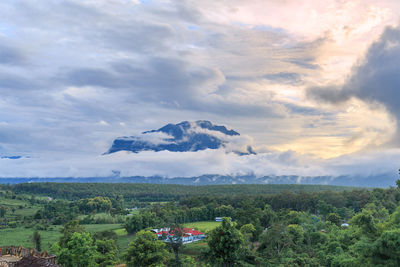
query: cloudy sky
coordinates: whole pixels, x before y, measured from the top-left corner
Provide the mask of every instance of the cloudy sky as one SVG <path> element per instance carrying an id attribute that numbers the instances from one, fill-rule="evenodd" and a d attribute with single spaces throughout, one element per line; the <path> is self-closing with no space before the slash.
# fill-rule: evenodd
<path id="1" fill-rule="evenodd" d="M 230 0 L 177 1 L 163 0 L 2 0 L 0 4 L 0 155 L 0 177 L 108 176 L 118 169 L 123 176 L 136 175 L 193 176 L 207 173 L 272 175 L 290 174 L 299 175 L 325 175 L 391 173 L 395 176 L 399 166 L 400 148 L 398 123 L 400 119 L 400 0 L 252 0 L 248 1 Z M 102 155 L 111 145 L 114 138 L 159 128 L 166 124 L 205 119 L 236 130 L 247 138 L 259 154 L 241 157 L 223 150 L 177 153 L 166 152 L 120 153 Z M 19 155 L 20 159 L 6 158 Z"/>

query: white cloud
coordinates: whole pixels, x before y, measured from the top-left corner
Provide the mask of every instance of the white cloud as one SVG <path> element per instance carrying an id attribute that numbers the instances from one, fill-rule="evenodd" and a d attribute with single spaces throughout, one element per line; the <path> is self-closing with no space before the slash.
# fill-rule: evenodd
<path id="1" fill-rule="evenodd" d="M 195 152 L 170 152 L 166 151 L 158 152 L 142 152 L 137 154 L 128 152 L 119 152 L 103 156 L 87 155 L 74 155 L 67 159 L 61 155 L 56 155 L 52 157 L 41 156 L 30 158 L 22 158 L 17 160 L 5 159 L 0 159 L 1 177 L 111 177 L 115 171 L 119 171 L 121 177 L 137 176 L 151 176 L 156 175 L 164 177 L 191 177 L 206 174 L 237 175 L 244 175 L 251 174 L 260 177 L 266 176 L 295 175 L 306 177 L 322 176 L 359 175 L 365 176 L 391 173 L 395 176 L 398 165 L 393 159 L 400 157 L 400 149 L 389 150 L 385 152 L 356 154 L 329 160 L 322 160 L 288 151 L 283 153 L 271 152 L 245 156 L 239 156 L 233 153 L 226 154 L 224 150 L 206 150 Z"/>
<path id="2" fill-rule="evenodd" d="M 387 25 L 397 23 L 400 6 L 400 1 L 347 0 L 343 1 L 296 0 L 244 1 L 148 1 L 116 0 L 35 2 L 23 0 L 19 1 L 0 1 L 0 87 L 1 93 L 0 106 L 3 111 L 0 126 L 0 151 L 4 154 L 41 156 L 37 158 L 8 161 L 2 165 L 3 175 L 105 175 L 117 165 L 128 174 L 134 172 L 133 166 L 141 173 L 159 173 L 167 175 L 213 172 L 224 173 L 247 172 L 264 173 L 308 173 L 306 164 L 296 165 L 312 153 L 326 158 L 378 147 L 392 134 L 393 122 L 385 110 L 361 107 L 352 102 L 347 106 L 329 106 L 309 101 L 303 91 L 310 86 L 322 86 L 333 82 L 343 82 L 350 68 Z M 94 156 L 103 154 L 117 136 L 130 136 L 149 129 L 156 129 L 167 123 L 208 118 L 215 123 L 229 126 L 242 134 L 239 138 L 224 137 L 229 143 L 227 151 L 243 150 L 249 142 L 261 151 L 281 150 L 277 153 L 241 157 L 216 151 L 193 154 L 152 154 L 128 155 L 107 159 Z M 279 162 L 276 155 L 297 160 L 288 165 Z M 397 50 L 397 42 L 387 42 L 385 50 Z M 183 159 L 176 165 L 167 158 L 172 156 Z M 383 94 L 380 98 L 388 101 L 397 98 Z M 160 143 L 163 136 L 147 136 Z M 319 174 L 321 167 L 315 167 L 314 172 Z M 326 169 L 335 173 L 334 168 Z"/>
<path id="3" fill-rule="evenodd" d="M 137 138 L 135 136 L 134 139 L 139 139 L 143 141 L 148 142 L 155 145 L 172 143 L 171 142 L 171 141 L 167 139 L 173 139 L 173 137 L 165 133 L 161 132 L 150 132 L 148 133 L 139 135 Z"/>

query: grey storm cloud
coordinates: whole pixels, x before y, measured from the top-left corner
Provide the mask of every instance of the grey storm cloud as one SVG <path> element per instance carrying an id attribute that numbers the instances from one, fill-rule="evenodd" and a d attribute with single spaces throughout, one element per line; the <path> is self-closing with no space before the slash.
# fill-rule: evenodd
<path id="1" fill-rule="evenodd" d="M 2 44 L 0 44 L 0 64 L 6 64 L 15 65 L 23 63 L 23 62 L 25 59 L 24 53 L 21 53 L 23 52 L 19 50 L 10 46 L 4 45 L 4 43 Z M 5 41 L 0 38 L 0 42 L 2 41 Z"/>
<path id="2" fill-rule="evenodd" d="M 107 69 L 86 68 L 78 69 L 74 69 L 67 73 L 65 83 L 69 85 L 80 86 L 99 86 L 112 89 L 124 89 L 130 91 L 133 95 L 143 100 L 170 101 L 189 102 L 193 101 L 207 89 L 211 87 L 203 87 L 209 82 L 214 82 L 218 83 L 218 79 L 223 79 L 223 75 L 219 71 L 208 68 L 196 66 L 180 59 L 168 58 L 153 58 L 148 59 L 146 63 L 139 67 L 137 63 L 133 62 L 128 63 L 124 62 L 120 63 L 115 63 Z"/>
<path id="3" fill-rule="evenodd" d="M 310 88 L 308 91 L 308 96 L 320 101 L 332 103 L 341 103 L 354 97 L 362 100 L 372 105 L 381 104 L 400 122 L 400 64 L 400 27 L 394 28 L 389 26 L 383 33 L 378 41 L 371 45 L 363 61 L 359 65 L 354 68 L 352 73 L 343 86 L 339 86 L 333 85 L 320 88 Z"/>
<path id="4" fill-rule="evenodd" d="M 288 126 L 273 122 L 292 116 L 319 116 L 318 109 L 271 100 L 269 88 L 265 81 L 274 85 L 303 86 L 303 79 L 319 68 L 316 52 L 323 40 L 299 43 L 286 32 L 266 27 L 258 29 L 236 24 L 211 21 L 196 6 L 196 1 L 148 1 L 139 4 L 134 1 L 117 0 L 109 1 L 102 0 L 90 1 L 74 0 L 56 1 L 6 0 L 0 2 L 0 155 L 14 155 L 31 156 L 12 162 L 0 159 L 0 169 L 10 175 L 17 169 L 20 176 L 39 175 L 57 176 L 65 171 L 65 175 L 95 175 L 100 164 L 101 175 L 106 175 L 117 166 L 128 176 L 137 170 L 145 175 L 157 172 L 160 162 L 164 162 L 162 173 L 170 176 L 200 174 L 213 162 L 212 172 L 235 173 L 255 167 L 261 173 L 278 173 L 284 166 L 278 162 L 297 165 L 286 157 L 276 159 L 274 155 L 256 157 L 238 158 L 220 151 L 195 155 L 178 154 L 180 172 L 176 172 L 173 166 L 176 159 L 169 154 L 132 156 L 123 154 L 113 159 L 100 156 L 110 145 L 116 136 L 131 135 L 146 129 L 156 129 L 167 123 L 186 120 L 209 119 L 234 128 L 243 134 L 272 133 L 267 137 L 273 139 L 276 128 Z M 339 99 L 346 99 L 350 93 L 342 89 Z M 286 172 L 296 172 L 296 167 Z M 324 90 L 328 94 L 334 90 Z"/>
<path id="5" fill-rule="evenodd" d="M 34 86 L 35 82 L 25 78 L 18 75 L 6 73 L 0 73 L 0 88 L 4 88 L 5 90 L 10 89 L 21 89 L 21 90 L 29 88 L 29 89 L 33 89 L 37 86 Z"/>
<path id="6" fill-rule="evenodd" d="M 132 99 L 136 102 L 166 104 L 183 109 L 201 110 L 239 114 L 255 114 L 273 116 L 281 113 L 272 103 L 260 104 L 231 102 L 226 95 L 231 93 L 235 85 L 225 78 L 231 66 L 242 66 L 241 71 L 253 72 L 271 62 L 279 63 L 282 57 L 287 57 L 297 61 L 302 61 L 303 54 L 300 58 L 288 48 L 279 51 L 279 58 L 264 59 L 259 57 L 258 50 L 272 51 L 276 45 L 288 39 L 284 33 L 242 29 L 238 26 L 219 26 L 206 21 L 194 5 L 186 1 L 173 3 L 167 8 L 157 7 L 151 3 L 144 5 L 134 5 L 117 1 L 114 6 L 106 2 L 70 1 L 43 3 L 24 1 L 4 3 L 8 12 L 0 12 L 9 27 L 18 29 L 18 38 L 11 36 L 5 37 L 5 43 L 17 43 L 30 51 L 29 62 L 22 62 L 23 55 L 11 45 L 2 45 L 0 49 L 4 54 L 3 61 L 9 64 L 20 63 L 19 75 L 0 70 L 0 85 L 4 90 L 17 89 L 29 92 L 35 89 L 42 89 L 34 97 L 36 101 L 42 97 L 42 103 L 51 103 L 51 92 L 60 92 L 69 86 L 91 86 L 107 88 L 110 93 L 120 90 L 130 93 L 125 99 Z M 238 58 L 232 62 L 220 58 L 225 66 L 199 63 L 195 54 L 186 48 L 191 45 L 209 49 L 226 58 Z M 284 72 L 255 76 L 259 79 L 268 79 L 276 83 L 299 84 L 302 74 Z M 191 31 L 186 28 L 193 23 L 201 23 L 200 30 Z M 306 50 L 308 44 L 301 44 L 293 50 Z M 248 57 L 260 62 L 251 66 Z M 23 101 L 25 97 L 21 95 L 19 99 Z"/>
<path id="7" fill-rule="evenodd" d="M 168 25 L 156 24 L 152 24 L 136 21 L 132 21 L 128 23 L 121 23 L 104 26 L 87 34 L 89 39 L 94 43 L 113 49 L 129 50 L 135 52 L 156 52 L 168 50 L 168 40 L 173 39 L 175 34 L 172 28 Z"/>
<path id="8" fill-rule="evenodd" d="M 218 99 L 214 101 L 211 100 L 205 101 L 208 96 L 216 93 L 225 78 L 219 70 L 198 66 L 184 60 L 171 58 L 163 58 L 149 57 L 146 63 L 140 67 L 138 63 L 125 61 L 115 62 L 108 68 L 103 69 L 87 68 L 70 70 L 64 78 L 64 82 L 69 85 L 78 86 L 99 86 L 114 90 L 127 91 L 130 95 L 127 100 L 143 101 L 150 102 L 157 102 L 161 105 L 174 106 L 174 107 L 214 113 L 248 116 L 248 115 L 261 114 L 273 117 L 281 116 L 278 105 L 264 106 L 242 103 L 232 103 Z"/>

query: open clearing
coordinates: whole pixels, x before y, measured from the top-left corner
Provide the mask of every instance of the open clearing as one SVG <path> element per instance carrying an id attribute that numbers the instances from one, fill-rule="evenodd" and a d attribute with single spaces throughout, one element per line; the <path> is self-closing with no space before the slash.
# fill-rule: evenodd
<path id="1" fill-rule="evenodd" d="M 16 245 L 21 246 L 28 248 L 33 247 L 32 237 L 35 229 L 20 227 L 13 228 L 0 229 L 0 246 Z M 60 226 L 50 226 L 48 230 L 42 230 L 38 231 L 42 238 L 42 250 L 49 250 L 52 244 L 58 241 L 61 235 L 60 231 L 62 227 Z M 107 230 L 114 230 L 121 229 L 121 224 L 91 224 L 89 225 L 83 225 L 88 232 L 92 233 L 99 232 Z M 125 245 L 127 237 L 126 235 L 121 237 L 121 243 L 119 239 L 117 244 Z"/>
<path id="2" fill-rule="evenodd" d="M 195 229 L 200 231 L 206 233 L 214 229 L 221 224 L 221 222 L 209 221 L 200 221 L 198 222 L 186 223 L 182 226 L 189 228 L 195 228 Z"/>

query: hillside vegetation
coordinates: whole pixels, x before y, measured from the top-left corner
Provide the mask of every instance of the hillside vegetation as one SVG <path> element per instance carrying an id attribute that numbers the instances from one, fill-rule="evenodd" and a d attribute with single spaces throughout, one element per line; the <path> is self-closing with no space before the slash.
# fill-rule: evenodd
<path id="1" fill-rule="evenodd" d="M 233 266 L 349 266 L 400 266 L 400 188 L 376 189 L 301 185 L 239 185 L 193 186 L 139 184 L 73 184 L 40 183 L 34 184 L 4 185 L 0 187 L 0 245 L 14 245 L 49 250 L 57 255 L 61 266 L 113 266 L 120 263 L 126 263 L 130 266 L 139 266 L 145 262 L 149 266 L 180 266 L 184 267 Z M 184 245 L 178 230 L 184 227 L 193 228 L 206 234 L 206 239 Z M 148 230 L 168 227 L 175 235 L 169 242 L 164 242 Z M 224 217 L 223 222 L 215 222 L 215 217 Z"/>

